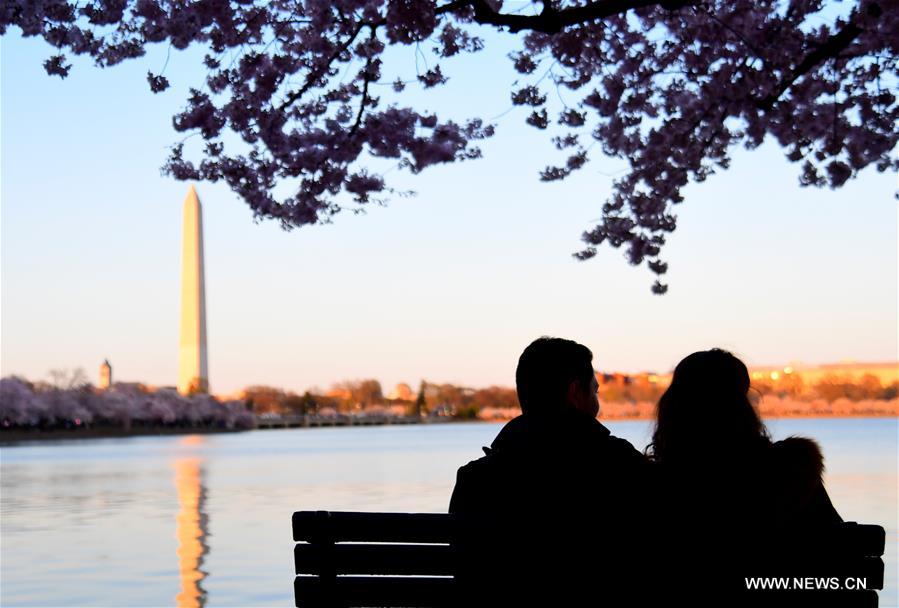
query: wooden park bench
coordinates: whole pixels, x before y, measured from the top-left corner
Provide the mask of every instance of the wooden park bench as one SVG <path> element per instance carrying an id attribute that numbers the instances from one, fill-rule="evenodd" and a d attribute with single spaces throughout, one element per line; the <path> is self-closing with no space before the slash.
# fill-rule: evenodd
<path id="1" fill-rule="evenodd" d="M 296 605 L 304 607 L 332 606 L 453 606 L 456 589 L 452 541 L 454 534 L 454 520 L 450 514 L 367 513 L 347 512 L 307 511 L 293 513 L 293 536 L 296 543 L 294 555 L 297 575 L 294 582 Z"/>
<path id="2" fill-rule="evenodd" d="M 456 583 L 457 564 L 453 543 L 458 522 L 450 514 L 430 514 L 303 511 L 294 513 L 292 520 L 296 577 L 294 583 L 296 606 L 303 608 L 365 606 L 400 607 L 423 606 L 457 606 L 458 589 Z M 878 604 L 877 590 L 883 587 L 885 532 L 881 526 L 844 523 L 816 545 L 815 556 L 805 554 L 795 562 L 780 556 L 753 575 L 798 578 L 814 578 L 863 579 L 866 589 L 817 592 L 810 590 L 769 590 L 753 592 L 753 606 L 756 592 L 760 605 L 840 606 L 847 608 L 876 608 Z M 639 604 L 639 591 L 635 591 L 635 604 Z"/>

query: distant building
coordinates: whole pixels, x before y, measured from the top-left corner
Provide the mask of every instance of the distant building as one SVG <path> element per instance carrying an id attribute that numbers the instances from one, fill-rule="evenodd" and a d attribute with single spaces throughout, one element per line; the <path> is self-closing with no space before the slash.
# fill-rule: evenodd
<path id="1" fill-rule="evenodd" d="M 857 382 L 865 376 L 874 376 L 882 385 L 888 385 L 899 381 L 899 363 L 894 362 L 845 362 L 833 364 L 825 364 L 813 366 L 804 366 L 800 363 L 795 363 L 782 367 L 771 366 L 763 367 L 754 367 L 750 369 L 752 380 L 763 380 L 776 382 L 787 379 L 792 376 L 796 376 L 802 379 L 806 384 L 811 385 L 829 379 L 836 379 Z"/>
<path id="2" fill-rule="evenodd" d="M 104 390 L 109 388 L 112 384 L 112 368 L 107 358 L 100 366 L 98 387 Z"/>
<path id="3" fill-rule="evenodd" d="M 780 366 L 753 366 L 749 368 L 750 378 L 753 383 L 769 384 L 773 386 L 783 385 L 798 381 L 807 388 L 829 379 L 859 383 L 864 376 L 874 376 L 884 387 L 899 381 L 899 362 L 845 362 L 830 364 L 806 365 L 796 362 Z M 673 374 L 667 374 L 649 374 L 650 381 L 661 386 L 669 386 Z"/>
<path id="4" fill-rule="evenodd" d="M 344 400 L 350 400 L 352 397 L 352 391 L 348 389 L 344 388 L 332 388 L 326 392 L 325 396 L 337 399 Z"/>
<path id="5" fill-rule="evenodd" d="M 749 368 L 751 382 L 775 387 L 797 382 L 805 386 L 805 390 L 814 385 L 829 380 L 851 382 L 860 382 L 865 376 L 874 377 L 884 386 L 888 386 L 899 381 L 899 362 L 894 361 L 882 362 L 861 362 L 848 361 L 832 364 L 806 365 L 796 362 L 780 366 L 753 366 Z M 613 372 L 605 373 L 596 372 L 596 377 L 600 387 L 622 387 L 643 381 L 662 388 L 669 386 L 672 378 L 672 373 L 663 374 L 648 372 L 629 374 Z"/>
<path id="6" fill-rule="evenodd" d="M 632 376 L 624 373 L 612 372 L 614 373 L 596 373 L 596 378 L 599 385 L 604 386 L 612 384 L 624 386 L 630 384 Z"/>
<path id="7" fill-rule="evenodd" d="M 394 388 L 387 396 L 387 400 L 396 400 L 411 401 L 415 399 L 415 395 L 409 385 L 404 383 L 400 383 L 394 387 Z"/>

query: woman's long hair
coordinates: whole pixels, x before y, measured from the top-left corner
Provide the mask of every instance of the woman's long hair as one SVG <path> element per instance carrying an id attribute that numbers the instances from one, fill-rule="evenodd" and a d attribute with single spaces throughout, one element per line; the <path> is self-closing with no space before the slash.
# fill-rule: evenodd
<path id="1" fill-rule="evenodd" d="M 767 431 L 749 398 L 750 378 L 745 364 L 729 352 L 717 348 L 693 353 L 682 360 L 675 369 L 671 384 L 658 401 L 657 419 L 651 442 L 646 451 L 649 457 L 660 463 L 671 463 L 701 459 L 741 459 L 747 457 L 759 447 L 771 443 Z"/>

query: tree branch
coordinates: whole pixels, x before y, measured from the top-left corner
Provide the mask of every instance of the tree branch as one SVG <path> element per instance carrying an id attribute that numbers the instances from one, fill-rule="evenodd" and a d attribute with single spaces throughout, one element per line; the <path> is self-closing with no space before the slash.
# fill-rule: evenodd
<path id="1" fill-rule="evenodd" d="M 472 0 L 454 0 L 454 1 L 442 6 L 435 8 L 435 14 L 439 15 L 454 11 L 464 7 L 469 6 L 472 2 Z"/>
<path id="2" fill-rule="evenodd" d="M 371 80 L 367 73 L 364 80 L 362 95 L 356 119 L 348 134 L 348 138 L 352 138 L 360 127 L 364 112 L 368 99 L 368 91 Z"/>
<path id="3" fill-rule="evenodd" d="M 711 9 L 706 9 L 705 14 L 714 21 L 732 33 L 758 57 L 764 62 L 763 55 L 746 37 L 723 20 L 718 18 Z"/>
<path id="4" fill-rule="evenodd" d="M 700 0 L 601 0 L 585 5 L 559 11 L 553 8 L 550 1 L 544 2 L 543 9 L 539 15 L 533 16 L 513 15 L 500 13 L 492 8 L 486 0 L 454 0 L 435 9 L 435 15 L 441 15 L 470 6 L 474 8 L 476 23 L 509 27 L 511 32 L 530 30 L 552 34 L 557 33 L 568 26 L 604 18 L 638 8 L 653 6 L 660 6 L 671 11 L 697 2 Z M 282 112 L 310 90 L 336 59 L 349 48 L 364 27 L 369 26 L 372 30 L 386 23 L 384 19 L 374 22 L 360 22 L 346 42 L 338 47 L 332 55 L 317 69 L 310 73 L 302 87 L 288 96 L 277 110 Z"/>
<path id="5" fill-rule="evenodd" d="M 442 12 L 459 8 L 466 5 L 472 6 L 475 12 L 474 19 L 477 23 L 507 27 L 514 33 L 526 30 L 531 30 L 551 34 L 557 33 L 569 26 L 601 19 L 626 12 L 633 9 L 657 6 L 670 10 L 674 10 L 695 3 L 699 0 L 601 0 L 584 5 L 561 10 L 552 9 L 550 2 L 545 2 L 541 14 L 532 16 L 505 14 L 494 10 L 486 0 L 469 0 L 465 2 L 456 1 L 438 9 Z"/>
<path id="6" fill-rule="evenodd" d="M 864 30 L 858 26 L 850 22 L 844 29 L 828 38 L 824 43 L 808 54 L 789 76 L 782 81 L 772 93 L 758 103 L 760 109 L 770 110 L 783 94 L 802 76 L 810 71 L 821 62 L 837 56 L 851 44 Z"/>
<path id="7" fill-rule="evenodd" d="M 369 71 L 371 67 L 372 61 L 371 57 L 367 57 L 363 80 L 363 87 L 362 94 L 358 111 L 355 121 L 348 134 L 348 139 L 352 138 L 356 133 L 360 127 L 366 106 L 369 99 L 368 94 L 369 88 L 372 78 Z M 374 37 L 374 30 L 372 30 L 372 37 Z"/>
<path id="8" fill-rule="evenodd" d="M 322 64 L 316 69 L 309 73 L 303 86 L 289 95 L 285 100 L 277 109 L 278 112 L 282 112 L 300 98 L 314 86 L 318 80 L 325 74 L 332 64 L 340 55 L 346 51 L 355 40 L 366 25 L 373 27 L 372 25 L 366 22 L 362 21 L 357 26 L 349 38 L 333 52 L 331 56 Z"/>

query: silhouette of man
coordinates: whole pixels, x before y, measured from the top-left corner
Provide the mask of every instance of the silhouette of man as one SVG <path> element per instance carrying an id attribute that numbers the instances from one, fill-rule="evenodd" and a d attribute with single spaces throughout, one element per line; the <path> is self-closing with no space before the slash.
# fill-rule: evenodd
<path id="1" fill-rule="evenodd" d="M 469 605 L 576 605 L 590 600 L 591 605 L 626 605 L 642 595 L 630 587 L 638 569 L 637 552 L 646 546 L 640 531 L 647 526 L 642 514 L 649 465 L 643 455 L 628 442 L 613 436 L 596 418 L 599 411 L 598 388 L 590 350 L 579 343 L 558 338 L 542 337 L 530 344 L 521 355 L 516 372 L 517 391 L 522 414 L 505 425 L 483 457 L 460 468 L 449 509 L 461 522 L 458 544 L 461 570 L 457 577 Z"/>

